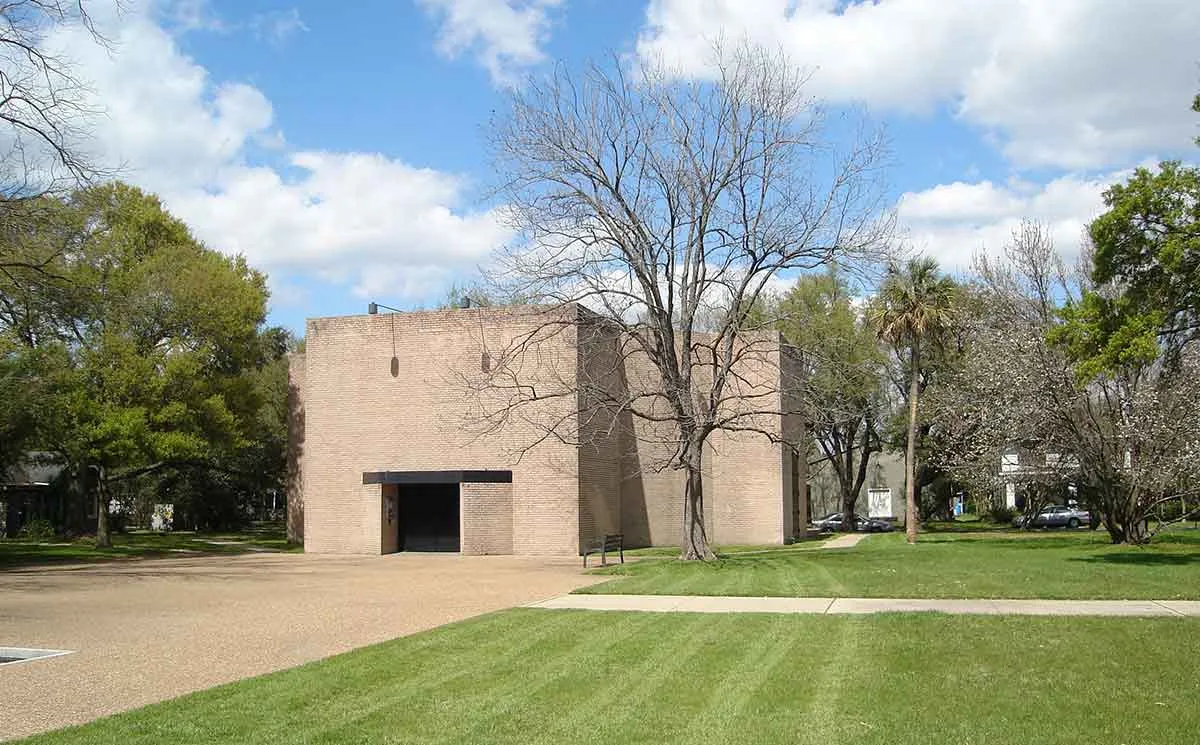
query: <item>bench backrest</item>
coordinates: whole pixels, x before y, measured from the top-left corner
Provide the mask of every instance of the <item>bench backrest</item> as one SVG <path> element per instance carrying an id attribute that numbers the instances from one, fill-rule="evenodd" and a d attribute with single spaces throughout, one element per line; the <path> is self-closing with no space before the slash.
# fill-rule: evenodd
<path id="1" fill-rule="evenodd" d="M 606 534 L 603 540 L 604 550 L 608 551 L 621 548 L 623 543 L 623 534 Z"/>

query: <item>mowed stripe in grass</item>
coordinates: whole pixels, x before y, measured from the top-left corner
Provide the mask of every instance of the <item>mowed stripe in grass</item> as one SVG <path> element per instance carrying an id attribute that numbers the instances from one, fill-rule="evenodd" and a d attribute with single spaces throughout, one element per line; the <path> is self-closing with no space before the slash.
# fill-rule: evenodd
<path id="1" fill-rule="evenodd" d="M 1196 666 L 1181 663 L 1180 651 L 1200 647 L 1200 619 L 1071 619 L 900 614 L 854 618 L 765 615 L 636 614 L 522 609 L 504 612 L 379 645 L 291 670 L 218 688 L 83 726 L 30 739 L 29 743 L 272 743 L 550 743 L 598 741 L 628 743 L 985 743 L 1190 742 L 1200 728 Z"/>
<path id="2" fill-rule="evenodd" d="M 581 593 L 696 595 L 945 598 L 1154 599 L 1200 599 L 1200 531 L 1182 531 L 1161 535 L 1149 546 L 1111 546 L 1103 533 L 1081 532 L 925 534 L 917 545 L 907 545 L 901 534 L 873 535 L 854 548 L 807 551 L 781 551 L 747 555 L 723 555 L 721 560 L 707 563 L 649 559 L 600 570 L 615 579 L 575 591 Z"/>

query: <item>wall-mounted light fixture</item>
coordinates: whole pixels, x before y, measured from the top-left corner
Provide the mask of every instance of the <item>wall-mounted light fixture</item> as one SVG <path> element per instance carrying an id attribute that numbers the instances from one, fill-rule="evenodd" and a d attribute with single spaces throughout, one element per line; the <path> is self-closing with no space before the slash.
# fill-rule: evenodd
<path id="1" fill-rule="evenodd" d="M 368 303 L 368 314 L 374 315 L 378 314 L 380 308 L 394 312 L 404 312 L 400 309 L 373 302 Z"/>
<path id="2" fill-rule="evenodd" d="M 391 311 L 390 318 L 393 353 L 390 362 L 390 372 L 393 377 L 398 377 L 399 371 L 399 362 L 396 350 L 396 343 L 394 323 L 394 313 L 404 312 L 399 309 L 374 302 L 368 303 L 368 314 L 373 315 L 377 315 L 380 308 Z"/>

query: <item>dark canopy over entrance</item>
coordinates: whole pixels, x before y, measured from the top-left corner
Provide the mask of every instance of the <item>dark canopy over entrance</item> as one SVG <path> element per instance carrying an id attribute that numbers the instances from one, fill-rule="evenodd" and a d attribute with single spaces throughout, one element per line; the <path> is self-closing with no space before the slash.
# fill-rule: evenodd
<path id="1" fill-rule="evenodd" d="M 512 483 L 512 470 L 455 470 L 453 471 L 384 471 L 363 473 L 363 484 L 430 484 L 489 483 Z"/>

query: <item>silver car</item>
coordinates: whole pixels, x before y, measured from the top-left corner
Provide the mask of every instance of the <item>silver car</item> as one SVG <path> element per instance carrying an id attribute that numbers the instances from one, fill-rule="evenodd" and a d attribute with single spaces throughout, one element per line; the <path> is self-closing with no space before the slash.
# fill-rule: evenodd
<path id="1" fill-rule="evenodd" d="M 867 518 L 860 515 L 854 515 L 855 528 L 856 532 L 891 532 L 894 528 L 890 522 L 874 518 Z M 835 512 L 813 521 L 813 526 L 822 532 L 831 532 L 841 530 L 842 522 L 842 512 Z"/>
<path id="2" fill-rule="evenodd" d="M 1013 523 L 1014 527 L 1049 528 L 1059 527 L 1068 528 L 1076 528 L 1090 525 L 1091 517 L 1088 512 L 1077 508 L 1064 505 L 1052 505 L 1044 508 L 1031 519 L 1027 516 L 1021 515 L 1014 519 Z"/>

